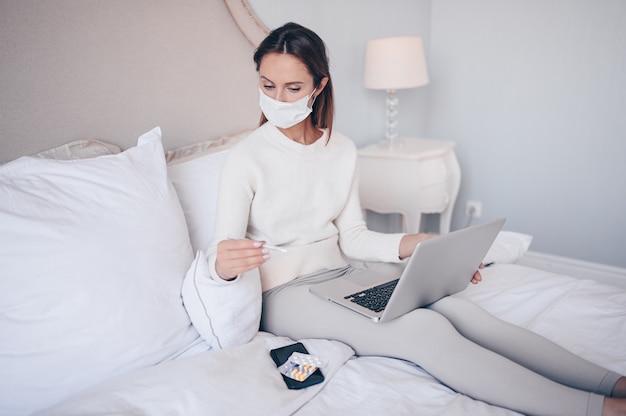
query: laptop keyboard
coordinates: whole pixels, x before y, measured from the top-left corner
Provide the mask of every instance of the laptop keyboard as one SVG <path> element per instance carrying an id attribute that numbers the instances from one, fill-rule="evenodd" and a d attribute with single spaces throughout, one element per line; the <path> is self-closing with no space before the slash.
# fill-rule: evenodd
<path id="1" fill-rule="evenodd" d="M 398 279 L 373 287 L 369 289 L 352 294 L 344 297 L 344 299 L 349 300 L 375 312 L 379 312 L 384 310 L 393 291 L 397 284 L 399 279 Z"/>

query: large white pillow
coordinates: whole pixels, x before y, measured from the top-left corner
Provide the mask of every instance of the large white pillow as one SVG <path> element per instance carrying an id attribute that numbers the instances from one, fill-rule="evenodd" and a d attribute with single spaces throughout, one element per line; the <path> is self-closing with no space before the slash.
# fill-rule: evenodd
<path id="1" fill-rule="evenodd" d="M 168 178 L 158 127 L 140 138 L 137 146 L 118 154 L 79 160 L 53 160 L 29 157 L 21 158 L 0 167 L 0 359 L 0 415 L 27 414 L 58 402 L 95 383 L 130 370 L 154 365 L 182 352 L 200 339 L 183 306 L 180 292 L 183 279 L 193 257 L 182 209 Z"/>
<path id="2" fill-rule="evenodd" d="M 221 169 L 229 149 L 239 140 L 249 134 L 250 130 L 245 130 L 236 134 L 225 136 L 217 140 L 198 143 L 165 152 L 169 176 L 178 194 L 188 226 L 191 243 L 194 250 L 208 250 L 213 234 L 216 211 L 219 180 Z"/>

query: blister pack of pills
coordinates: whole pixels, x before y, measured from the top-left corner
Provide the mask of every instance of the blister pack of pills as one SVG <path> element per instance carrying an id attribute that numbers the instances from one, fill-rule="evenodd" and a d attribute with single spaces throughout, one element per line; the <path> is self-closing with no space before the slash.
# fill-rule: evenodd
<path id="1" fill-rule="evenodd" d="M 297 352 L 293 352 L 285 363 L 278 367 L 280 373 L 290 378 L 301 382 L 305 380 L 319 368 L 323 368 L 327 363 L 326 359 L 308 354 Z"/>

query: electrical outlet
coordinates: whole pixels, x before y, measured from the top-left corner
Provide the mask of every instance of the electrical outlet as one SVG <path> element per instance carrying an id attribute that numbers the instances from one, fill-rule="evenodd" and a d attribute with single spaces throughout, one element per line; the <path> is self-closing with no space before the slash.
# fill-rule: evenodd
<path id="1" fill-rule="evenodd" d="M 482 203 L 478 201 L 467 201 L 466 206 L 466 215 L 471 218 L 480 218 L 482 214 Z"/>

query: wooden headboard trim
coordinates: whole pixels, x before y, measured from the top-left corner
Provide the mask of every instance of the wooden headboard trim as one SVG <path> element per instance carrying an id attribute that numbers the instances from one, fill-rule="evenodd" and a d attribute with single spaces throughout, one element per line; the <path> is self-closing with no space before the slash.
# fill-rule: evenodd
<path id="1" fill-rule="evenodd" d="M 269 30 L 258 18 L 252 10 L 246 0 L 224 0 L 229 12 L 241 31 L 254 47 L 257 47 L 264 38 L 269 34 Z"/>

